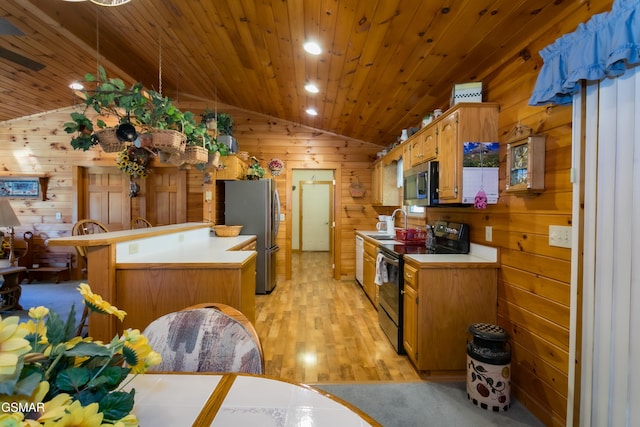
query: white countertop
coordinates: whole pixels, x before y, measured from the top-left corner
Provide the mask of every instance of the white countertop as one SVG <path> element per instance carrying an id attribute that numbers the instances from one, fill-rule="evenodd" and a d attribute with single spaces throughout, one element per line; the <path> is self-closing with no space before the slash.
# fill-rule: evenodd
<path id="1" fill-rule="evenodd" d="M 430 263 L 447 264 L 476 263 L 498 263 L 498 249 L 493 247 L 471 243 L 469 254 L 408 254 L 404 255 L 405 259 L 409 258 L 419 263 L 430 264 Z M 390 234 L 388 232 L 370 231 L 363 231 L 359 230 L 355 233 L 365 236 L 375 238 L 375 236 L 385 236 Z M 395 240 L 381 240 L 373 239 L 377 242 L 387 244 L 404 244 Z"/>
<path id="2" fill-rule="evenodd" d="M 421 263 L 446 263 L 450 264 L 461 263 L 498 263 L 498 252 L 497 248 L 470 243 L 470 254 L 412 254 L 404 255 L 405 258 L 409 258 Z"/>
<path id="3" fill-rule="evenodd" d="M 185 264 L 208 263 L 241 264 L 254 255 L 256 251 L 247 251 L 231 250 L 232 248 L 244 246 L 254 239 L 255 235 L 241 235 L 234 237 L 218 237 L 211 233 L 208 228 L 188 231 L 183 233 L 165 235 L 118 243 L 116 247 L 116 263 L 174 263 Z"/>

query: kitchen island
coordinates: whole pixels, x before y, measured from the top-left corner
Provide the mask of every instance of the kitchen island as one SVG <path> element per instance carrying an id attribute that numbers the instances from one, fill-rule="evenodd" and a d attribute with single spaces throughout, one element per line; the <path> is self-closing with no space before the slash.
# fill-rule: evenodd
<path id="1" fill-rule="evenodd" d="M 187 223 L 132 230 L 126 230 L 90 235 L 47 239 L 48 246 L 84 246 L 87 252 L 87 280 L 94 293 L 128 313 L 122 323 L 114 317 L 91 313 L 89 324 L 89 335 L 98 340 L 109 341 L 116 334 L 127 328 L 144 329 L 151 321 L 163 315 L 198 303 L 215 302 L 227 304 L 241 311 L 251 322 L 255 322 L 255 275 L 256 253 L 252 246 L 256 240 L 255 236 L 220 237 L 212 236 L 209 223 Z"/>

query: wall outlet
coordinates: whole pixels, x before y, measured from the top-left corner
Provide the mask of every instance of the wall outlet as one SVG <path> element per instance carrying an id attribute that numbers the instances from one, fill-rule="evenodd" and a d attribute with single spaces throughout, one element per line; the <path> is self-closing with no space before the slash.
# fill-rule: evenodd
<path id="1" fill-rule="evenodd" d="M 61 212 L 56 212 L 55 216 L 56 220 L 61 220 L 62 218 Z"/>
<path id="2" fill-rule="evenodd" d="M 134 254 L 138 253 L 139 249 L 139 247 L 138 243 L 130 243 L 129 246 L 129 254 Z"/>
<path id="3" fill-rule="evenodd" d="M 492 242 L 492 226 L 485 226 L 485 240 L 488 242 Z"/>
<path id="4" fill-rule="evenodd" d="M 565 226 L 549 225 L 549 245 L 551 246 L 567 248 L 571 248 L 571 238 L 572 240 L 571 226 Z"/>

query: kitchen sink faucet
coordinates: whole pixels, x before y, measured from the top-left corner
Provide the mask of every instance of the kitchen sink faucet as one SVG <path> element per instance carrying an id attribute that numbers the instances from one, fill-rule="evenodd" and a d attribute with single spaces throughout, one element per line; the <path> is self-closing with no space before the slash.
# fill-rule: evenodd
<path id="1" fill-rule="evenodd" d="M 402 212 L 404 216 L 404 228 L 406 231 L 407 227 L 407 214 L 402 207 L 394 210 L 391 216 L 392 221 L 396 222 L 395 221 L 395 216 L 397 212 Z"/>

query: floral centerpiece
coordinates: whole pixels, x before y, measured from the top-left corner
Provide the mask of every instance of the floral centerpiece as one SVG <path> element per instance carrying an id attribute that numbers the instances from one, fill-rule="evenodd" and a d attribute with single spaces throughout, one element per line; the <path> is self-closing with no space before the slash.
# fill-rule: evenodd
<path id="1" fill-rule="evenodd" d="M 135 390 L 126 393 L 123 389 L 130 374 L 142 373 L 149 367 L 160 363 L 161 356 L 152 350 L 145 337 L 137 330 L 125 330 L 121 336 L 116 336 L 108 343 L 94 341 L 89 337 L 76 336 L 75 311 L 73 305 L 65 322 L 44 306 L 29 309 L 29 321 L 20 324 L 17 316 L 0 318 L 0 426 L 62 426 L 131 427 L 139 425 L 135 415 L 131 413 L 134 402 Z M 84 302 L 90 311 L 115 316 L 122 321 L 126 313 L 93 293 L 87 284 L 81 284 L 78 289 L 84 298 Z"/>

